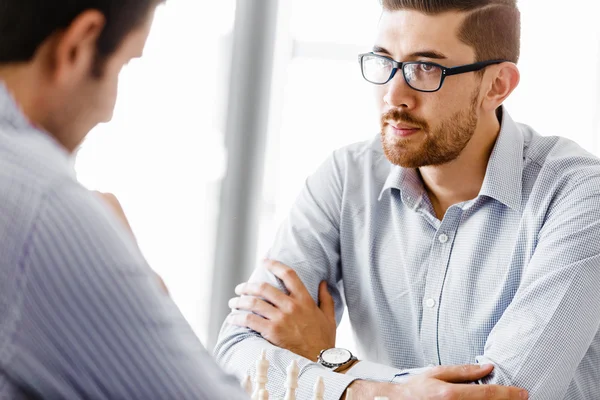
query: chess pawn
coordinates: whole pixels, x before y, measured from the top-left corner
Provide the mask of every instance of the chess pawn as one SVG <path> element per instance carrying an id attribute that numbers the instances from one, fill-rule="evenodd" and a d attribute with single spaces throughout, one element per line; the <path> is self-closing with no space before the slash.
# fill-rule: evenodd
<path id="1" fill-rule="evenodd" d="M 266 350 L 262 350 L 260 358 L 256 362 L 256 370 L 255 381 L 254 392 L 251 398 L 253 400 L 258 400 L 258 397 L 261 390 L 266 390 L 266 385 L 268 381 L 268 376 L 269 362 L 266 357 Z"/>
<path id="2" fill-rule="evenodd" d="M 242 382 L 242 387 L 245 392 L 250 396 L 253 394 L 251 377 L 248 375 L 247 375 Z"/>
<path id="3" fill-rule="evenodd" d="M 324 400 L 324 393 L 325 391 L 324 380 L 322 376 L 319 376 L 314 386 L 313 391 L 313 395 L 312 400 Z"/>
<path id="4" fill-rule="evenodd" d="M 258 394 L 257 400 L 269 400 L 269 394 L 267 390 L 263 389 L 261 389 Z"/>
<path id="5" fill-rule="evenodd" d="M 296 390 L 298 387 L 298 381 L 299 369 L 296 360 L 293 360 L 287 368 L 286 391 L 285 395 L 284 400 L 296 400 Z"/>

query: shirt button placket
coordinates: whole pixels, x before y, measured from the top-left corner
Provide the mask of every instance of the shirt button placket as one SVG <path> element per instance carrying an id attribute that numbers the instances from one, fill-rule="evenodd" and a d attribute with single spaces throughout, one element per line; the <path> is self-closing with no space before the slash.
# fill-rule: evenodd
<path id="1" fill-rule="evenodd" d="M 425 362 L 431 365 L 439 365 L 439 360 L 438 325 L 439 321 L 440 305 L 445 274 L 449 262 L 452 239 L 451 235 L 455 232 L 460 222 L 460 218 L 461 214 L 460 210 L 456 210 L 450 209 L 433 239 L 426 285 L 423 300 L 423 310 L 421 328 L 421 342 L 424 350 Z"/>
<path id="2" fill-rule="evenodd" d="M 434 308 L 436 304 L 436 301 L 432 298 L 428 298 L 425 303 L 426 307 L 430 308 Z"/>
<path id="3" fill-rule="evenodd" d="M 445 244 L 447 243 L 449 239 L 447 235 L 443 233 L 438 236 L 438 239 L 441 244 Z"/>

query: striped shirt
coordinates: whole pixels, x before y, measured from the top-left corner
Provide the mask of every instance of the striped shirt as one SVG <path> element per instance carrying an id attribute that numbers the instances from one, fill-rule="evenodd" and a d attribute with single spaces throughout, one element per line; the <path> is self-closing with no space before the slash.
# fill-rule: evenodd
<path id="1" fill-rule="evenodd" d="M 0 399 L 42 398 L 47 399 L 246 399 L 237 381 L 223 373 L 205 350 L 172 301 L 160 288 L 155 277 L 128 231 L 113 215 L 110 209 L 76 181 L 69 154 L 50 136 L 31 126 L 15 105 L 4 86 L 0 82 Z"/>
<path id="2" fill-rule="evenodd" d="M 527 388 L 532 400 L 579 400 L 600 398 L 600 160 L 564 138 L 541 136 L 528 126 L 516 124 L 503 109 L 500 132 L 487 167 L 484 181 L 477 198 L 451 206 L 441 221 L 437 218 L 417 170 L 392 166 L 383 153 L 379 137 L 337 150 L 309 179 L 280 230 L 268 257 L 293 267 L 316 300 L 320 281 L 327 280 L 334 298 L 338 323 L 347 309 L 358 349 L 351 349 L 362 361 L 343 375 L 333 373 L 306 359 L 301 362 L 300 399 L 309 399 L 311 385 L 319 374 L 325 376 L 327 400 L 337 399 L 354 377 L 397 382 L 426 366 L 480 363 L 494 363 L 495 369 L 483 382 Z M 286 365 L 296 356 L 263 340 L 256 332 L 224 324 L 215 352 L 219 362 L 235 374 L 255 373 L 253 363 L 261 349 L 266 349 L 271 363 L 268 389 L 281 397 Z M 280 282 L 262 267 L 254 271 L 251 281 L 267 282 L 283 290 Z"/>

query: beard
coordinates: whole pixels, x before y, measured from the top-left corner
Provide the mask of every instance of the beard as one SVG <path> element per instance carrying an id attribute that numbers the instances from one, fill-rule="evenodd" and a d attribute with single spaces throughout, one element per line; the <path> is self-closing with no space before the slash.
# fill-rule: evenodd
<path id="1" fill-rule="evenodd" d="M 391 110 L 381 116 L 381 138 L 384 152 L 390 163 L 406 168 L 417 168 L 427 166 L 437 166 L 445 164 L 454 160 L 460 155 L 471 139 L 475 132 L 478 120 L 477 111 L 479 88 L 472 95 L 469 108 L 457 112 L 448 118 L 441 121 L 432 129 L 427 122 L 397 109 Z M 403 123 L 419 128 L 419 132 L 407 137 L 398 137 L 391 131 L 390 122 Z"/>

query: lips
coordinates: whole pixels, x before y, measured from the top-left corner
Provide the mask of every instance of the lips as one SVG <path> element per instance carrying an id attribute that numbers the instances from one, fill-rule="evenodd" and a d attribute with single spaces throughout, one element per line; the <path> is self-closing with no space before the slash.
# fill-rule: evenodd
<path id="1" fill-rule="evenodd" d="M 397 124 L 389 123 L 392 133 L 396 136 L 403 137 L 407 137 L 412 135 L 420 131 L 420 128 L 407 125 L 403 124 Z"/>

